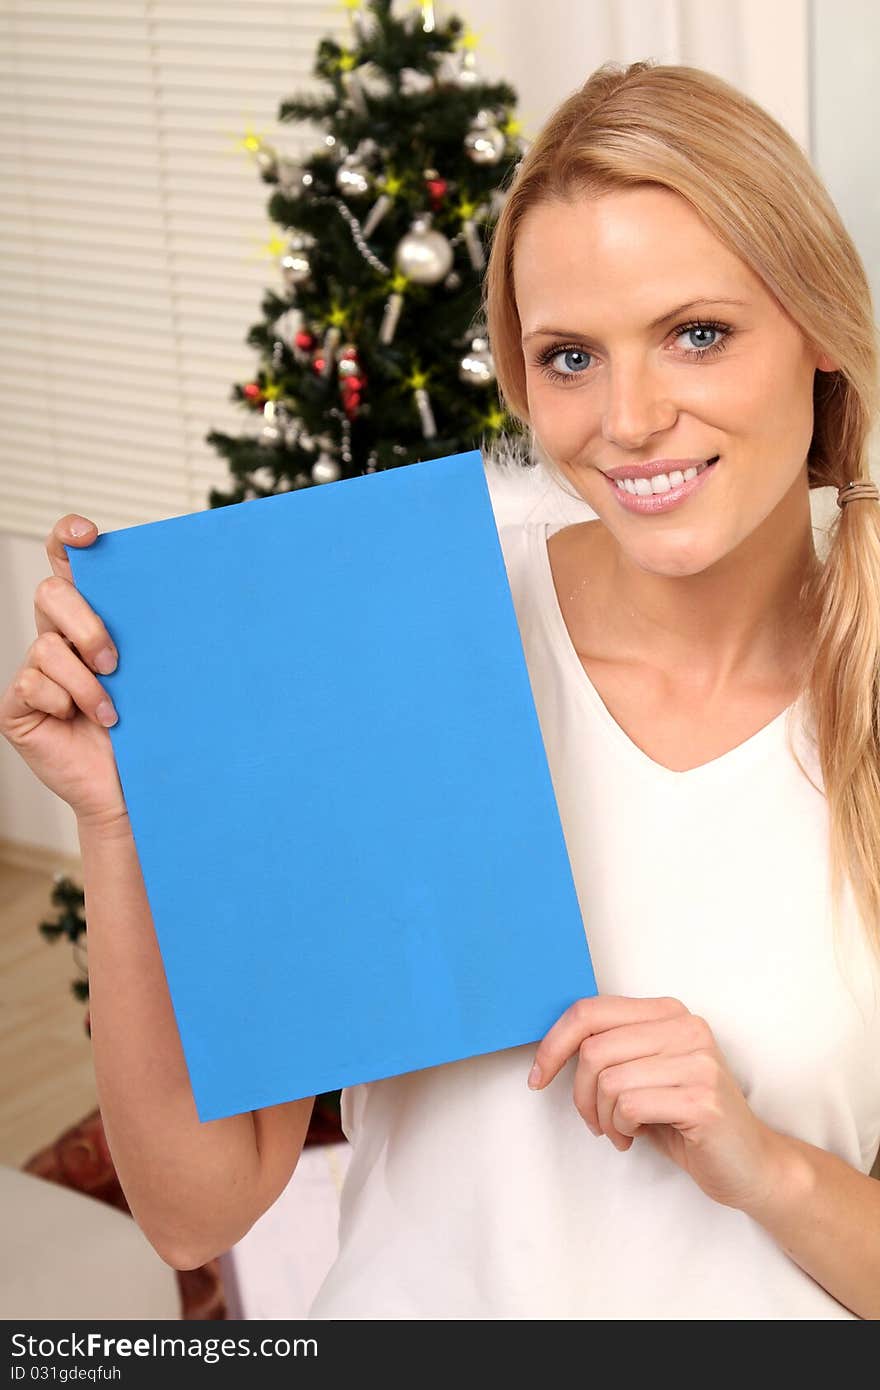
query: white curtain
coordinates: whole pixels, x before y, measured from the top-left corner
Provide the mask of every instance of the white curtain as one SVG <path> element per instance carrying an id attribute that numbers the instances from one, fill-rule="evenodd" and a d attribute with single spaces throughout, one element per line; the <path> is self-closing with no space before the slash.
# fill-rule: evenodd
<path id="1" fill-rule="evenodd" d="M 479 66 L 496 78 L 506 78 L 518 89 L 526 136 L 533 135 L 553 108 L 607 59 L 627 63 L 646 58 L 701 67 L 726 79 L 763 105 L 807 150 L 809 140 L 808 37 L 808 0 L 653 0 L 517 0 L 468 0 L 463 6 L 443 2 L 440 12 L 465 12 L 472 28 L 482 37 L 476 52 Z"/>

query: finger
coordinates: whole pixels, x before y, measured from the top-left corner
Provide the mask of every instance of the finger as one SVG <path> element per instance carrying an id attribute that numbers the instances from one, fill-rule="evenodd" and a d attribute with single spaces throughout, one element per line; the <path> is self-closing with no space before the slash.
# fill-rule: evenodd
<path id="1" fill-rule="evenodd" d="M 634 1136 L 643 1125 L 669 1124 L 686 1137 L 700 1125 L 706 1116 L 702 1088 L 697 1086 L 663 1088 L 641 1088 L 625 1091 L 617 1100 L 613 1114 L 613 1124 L 622 1135 Z"/>
<path id="2" fill-rule="evenodd" d="M 630 1061 L 663 1053 L 680 1055 L 705 1049 L 710 1043 L 711 1037 L 705 1021 L 688 1012 L 661 1020 L 617 1027 L 586 1037 L 580 1044 L 573 1088 L 574 1103 L 590 1128 L 596 1129 L 598 1125 L 596 1090 L 598 1077 L 603 1071 Z"/>
<path id="3" fill-rule="evenodd" d="M 647 1056 L 662 1054 L 682 1055 L 715 1047 L 708 1024 L 694 1013 L 678 1013 L 673 1017 L 650 1023 L 632 1023 L 584 1038 L 578 1050 L 577 1069 L 574 1075 L 574 1102 L 589 1128 L 601 1132 L 596 1105 L 596 1082 L 606 1069 Z"/>
<path id="4" fill-rule="evenodd" d="M 601 1132 L 608 1136 L 617 1148 L 628 1148 L 630 1142 L 626 1137 L 632 1131 L 618 1131 L 613 1117 L 618 1100 L 624 1092 L 648 1088 L 686 1086 L 703 1084 L 708 1080 L 704 1054 L 691 1053 L 682 1055 L 659 1055 L 641 1058 L 604 1069 L 599 1075 L 595 1092 L 596 1117 L 594 1121 Z"/>
<path id="5" fill-rule="evenodd" d="M 71 699 L 86 716 L 102 727 L 108 727 L 116 722 L 115 710 L 103 686 L 57 633 L 46 633 L 37 638 L 32 645 L 23 675 L 34 669 L 68 692 Z M 45 705 L 33 706 L 29 691 L 24 697 L 31 706 L 45 709 Z M 99 712 L 99 707 L 106 707 L 106 718 Z M 50 713 L 55 713 L 55 709 L 46 709 Z"/>
<path id="6" fill-rule="evenodd" d="M 81 658 L 89 663 L 94 670 L 106 676 L 114 670 L 118 661 L 118 653 L 105 624 L 71 582 L 54 574 L 42 580 L 35 591 L 34 612 L 38 634 L 57 633 L 73 645 Z"/>
<path id="7" fill-rule="evenodd" d="M 35 667 L 29 666 L 22 668 L 3 697 L 3 719 L 6 724 L 18 723 L 35 712 L 42 715 L 48 714 L 60 719 L 69 719 L 75 711 L 75 705 L 70 693 Z M 40 721 L 30 721 L 33 726 Z"/>
<path id="8" fill-rule="evenodd" d="M 538 1073 L 533 1088 L 549 1084 L 563 1065 L 578 1049 L 585 1038 L 615 1027 L 675 1017 L 689 1012 L 678 999 L 665 997 L 655 998 L 634 998 L 601 994 L 575 1001 L 557 1021 L 539 1043 L 534 1058 L 534 1067 Z M 531 1073 L 528 1084 L 533 1085 Z"/>
<path id="9" fill-rule="evenodd" d="M 46 540 L 46 554 L 54 574 L 70 580 L 72 576 L 69 558 L 64 545 L 72 547 L 85 547 L 97 540 L 98 530 L 94 522 L 77 514 L 68 514 L 56 523 Z M 74 534 L 75 528 L 85 528 L 85 532 L 78 535 Z"/>

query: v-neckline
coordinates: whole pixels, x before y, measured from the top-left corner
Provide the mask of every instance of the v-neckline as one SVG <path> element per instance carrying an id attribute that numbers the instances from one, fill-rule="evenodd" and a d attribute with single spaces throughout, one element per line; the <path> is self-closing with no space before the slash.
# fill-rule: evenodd
<path id="1" fill-rule="evenodd" d="M 548 630 L 562 661 L 572 672 L 573 684 L 594 711 L 606 733 L 643 772 L 670 783 L 705 783 L 715 780 L 751 763 L 773 744 L 790 714 L 800 704 L 800 695 L 759 730 L 726 752 L 694 768 L 679 770 L 669 768 L 653 759 L 636 744 L 612 715 L 587 672 L 576 650 L 563 615 L 556 590 L 548 546 L 549 531 L 562 529 L 556 522 L 544 522 L 525 527 L 531 532 L 537 551 L 539 576 L 544 588 L 543 601 L 539 606 L 546 620 Z"/>

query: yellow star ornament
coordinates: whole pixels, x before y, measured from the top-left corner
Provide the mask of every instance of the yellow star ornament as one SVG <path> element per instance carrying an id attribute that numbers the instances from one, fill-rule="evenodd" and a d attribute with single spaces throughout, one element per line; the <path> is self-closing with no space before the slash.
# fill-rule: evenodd
<path id="1" fill-rule="evenodd" d="M 420 369 L 415 369 L 405 381 L 405 385 L 414 391 L 425 387 L 428 380 L 428 374 Z"/>
<path id="2" fill-rule="evenodd" d="M 506 413 L 498 407 L 494 407 L 483 416 L 482 422 L 485 427 L 495 431 L 500 431 L 504 425 L 506 417 Z"/>

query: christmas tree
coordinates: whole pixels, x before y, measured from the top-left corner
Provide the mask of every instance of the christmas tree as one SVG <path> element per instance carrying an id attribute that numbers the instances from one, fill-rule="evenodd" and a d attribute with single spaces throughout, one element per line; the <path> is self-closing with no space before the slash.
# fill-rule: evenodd
<path id="1" fill-rule="evenodd" d="M 429 0 L 395 18 L 390 0 L 344 0 L 352 26 L 347 46 L 327 37 L 319 44 L 313 74 L 330 88 L 326 95 L 283 100 L 278 119 L 312 122 L 325 132 L 312 157 L 297 163 L 281 157 L 258 135 L 247 139 L 264 181 L 274 186 L 267 209 L 280 231 L 273 241 L 281 283 L 264 294 L 262 321 L 251 328 L 246 341 L 261 354 L 253 380 L 233 386 L 233 397 L 255 420 L 239 437 L 211 430 L 207 441 L 227 459 L 236 484 L 231 492 L 210 491 L 212 508 L 486 446 L 503 429 L 516 431 L 518 425 L 500 407 L 480 303 L 486 248 L 505 196 L 504 188 L 526 148 L 512 113 L 518 97 L 510 85 L 482 81 L 473 55 L 476 38 L 456 15 L 438 24 Z"/>
<path id="2" fill-rule="evenodd" d="M 280 120 L 311 121 L 324 128 L 323 140 L 310 160 L 294 166 L 257 137 L 247 140 L 264 181 L 274 186 L 267 209 L 281 231 L 276 239 L 280 287 L 266 291 L 262 319 L 246 336 L 262 359 L 252 381 L 233 387 L 233 395 L 256 423 L 239 438 L 213 431 L 206 438 L 229 462 L 235 488 L 228 494 L 212 489 L 208 501 L 215 507 L 481 447 L 502 431 L 518 432 L 518 423 L 500 408 L 481 310 L 485 250 L 505 196 L 504 188 L 526 148 L 512 114 L 517 98 L 510 85 L 482 81 L 474 57 L 475 37 L 455 15 L 438 26 L 429 0 L 396 19 L 389 0 L 344 0 L 352 23 L 352 42 L 346 47 L 327 37 L 319 46 L 313 73 L 330 84 L 327 97 L 286 100 L 280 106 Z M 71 987 L 80 1000 L 88 1000 L 83 890 L 71 880 L 57 876 L 52 898 L 58 917 L 39 926 L 48 941 L 66 937 L 74 945 L 80 976 Z M 318 1095 L 306 1143 L 339 1139 L 339 1091 Z"/>

